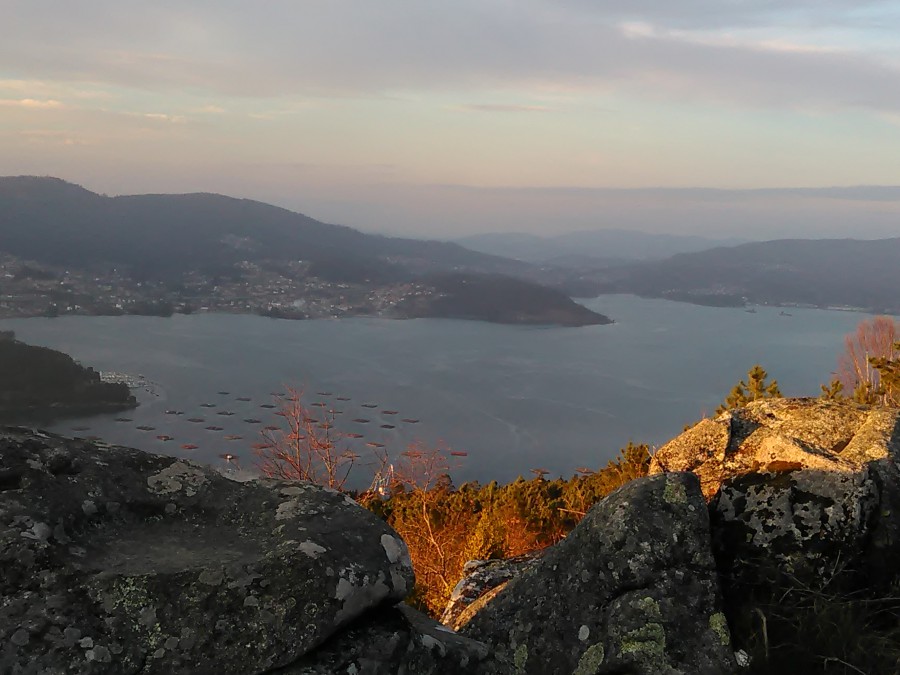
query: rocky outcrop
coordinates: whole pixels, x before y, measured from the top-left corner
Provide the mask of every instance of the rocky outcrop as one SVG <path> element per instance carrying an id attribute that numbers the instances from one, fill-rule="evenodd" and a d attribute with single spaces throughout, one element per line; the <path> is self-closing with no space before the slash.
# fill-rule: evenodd
<path id="1" fill-rule="evenodd" d="M 499 593 L 509 580 L 519 575 L 532 566 L 544 553 L 540 551 L 500 560 L 473 560 L 466 563 L 463 568 L 464 576 L 453 589 L 450 599 L 441 617 L 441 623 L 457 631 L 468 622 L 480 608 Z"/>
<path id="2" fill-rule="evenodd" d="M 766 399 L 700 423 L 662 447 L 653 459 L 651 473 L 667 470 L 691 470 L 699 475 L 710 506 L 715 552 L 723 578 L 729 586 L 747 586 L 764 577 L 771 581 L 778 577 L 811 589 L 829 583 L 832 587 L 882 589 L 894 583 L 900 563 L 900 475 L 896 462 L 900 448 L 900 410 L 813 399 Z"/>
<path id="3" fill-rule="evenodd" d="M 651 461 L 650 474 L 672 471 L 691 471 L 700 477 L 704 495 L 709 499 L 715 495 L 725 480 L 752 473 L 781 473 L 803 469 L 845 473 L 859 471 L 870 461 L 891 457 L 900 451 L 900 411 L 818 399 L 763 399 L 711 419 L 705 419 L 660 448 Z"/>
<path id="4" fill-rule="evenodd" d="M 341 494 L 307 484 L 270 481 L 235 482 L 206 467 L 186 461 L 6 427 L 0 433 L 0 673 L 259 673 L 297 661 L 350 623 L 380 606 L 401 601 L 414 585 L 406 545 L 383 522 Z"/>
<path id="5" fill-rule="evenodd" d="M 728 626 L 722 609 L 715 566 L 711 551 L 708 514 L 697 477 L 684 472 L 633 481 L 597 504 L 565 540 L 545 553 L 542 559 L 514 579 L 461 630 L 463 634 L 491 645 L 520 673 L 610 673 L 710 675 L 735 671 Z"/>

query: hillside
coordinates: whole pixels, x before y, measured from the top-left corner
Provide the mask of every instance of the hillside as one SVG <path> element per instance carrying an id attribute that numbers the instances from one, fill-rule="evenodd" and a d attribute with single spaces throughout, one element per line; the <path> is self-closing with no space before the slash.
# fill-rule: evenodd
<path id="1" fill-rule="evenodd" d="M 367 315 L 391 317 L 432 316 L 515 322 L 578 325 L 609 322 L 607 318 L 574 304 L 565 294 L 541 287 L 538 271 L 529 264 L 467 250 L 458 244 L 368 235 L 348 227 L 323 223 L 298 213 L 256 201 L 211 194 L 152 195 L 107 197 L 55 178 L 0 177 L 0 316 L 57 315 L 61 313 L 102 314 L 160 314 L 201 309 L 208 311 L 250 312 L 287 318 L 311 318 Z M 512 296 L 492 291 L 478 297 L 452 289 L 439 289 L 427 280 L 448 274 L 463 274 L 483 288 L 508 276 L 527 279 L 516 286 L 516 310 L 501 304 Z M 416 313 L 404 315 L 401 308 L 414 306 Z"/>
<path id="2" fill-rule="evenodd" d="M 581 274 L 580 281 L 598 293 L 627 293 L 716 305 L 769 304 L 859 308 L 870 311 L 900 314 L 900 297 L 896 291 L 900 286 L 900 238 L 878 240 L 829 239 L 817 240 L 777 240 L 676 255 L 664 260 L 641 263 Z"/>
<path id="3" fill-rule="evenodd" d="M 26 259 L 63 266 L 120 265 L 154 276 L 227 267 L 241 261 L 266 259 L 283 260 L 331 261 L 336 258 L 385 261 L 404 266 L 411 271 L 445 269 L 509 274 L 523 271 L 525 264 L 470 251 L 456 244 L 387 237 L 363 233 L 348 227 L 323 223 L 304 215 L 257 201 L 210 194 L 148 195 L 105 197 L 59 179 L 35 177 L 0 177 L 0 246 L 4 252 Z"/>
<path id="4" fill-rule="evenodd" d="M 64 416 L 106 412 L 134 407 L 137 403 L 126 385 L 103 382 L 95 370 L 78 365 L 69 355 L 50 349 L 26 344 L 16 340 L 12 333 L 0 333 L 0 392 L 0 419 L 7 422 L 37 419 L 46 420 Z"/>

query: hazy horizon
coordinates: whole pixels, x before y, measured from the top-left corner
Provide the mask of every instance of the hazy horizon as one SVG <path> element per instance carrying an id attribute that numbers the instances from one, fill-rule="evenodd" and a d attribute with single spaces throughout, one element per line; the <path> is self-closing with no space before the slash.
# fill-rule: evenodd
<path id="1" fill-rule="evenodd" d="M 840 186 L 900 186 L 900 24 L 900 8 L 887 0 L 757 3 L 630 1 L 478 0 L 364 3 L 359 0 L 251 3 L 232 0 L 128 4 L 104 0 L 11 3 L 0 31 L 0 174 L 53 175 L 107 194 L 208 191 L 273 203 L 327 221 L 384 233 L 447 238 L 482 232 L 522 231 L 542 234 L 608 228 L 753 239 L 781 237 L 884 237 L 895 233 L 900 201 L 896 191 L 850 194 Z"/>

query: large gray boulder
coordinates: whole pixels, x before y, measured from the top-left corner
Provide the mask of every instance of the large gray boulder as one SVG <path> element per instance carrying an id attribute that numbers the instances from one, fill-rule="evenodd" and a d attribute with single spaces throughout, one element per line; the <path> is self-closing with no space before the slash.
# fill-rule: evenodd
<path id="1" fill-rule="evenodd" d="M 736 670 L 727 622 L 723 614 L 715 566 L 711 551 L 708 512 L 696 477 L 688 473 L 676 473 L 635 480 L 599 502 L 565 540 L 548 551 L 540 561 L 514 579 L 461 630 L 462 634 L 489 644 L 521 673 L 571 673 L 575 674 L 624 673 L 655 675 L 716 675 Z"/>
<path id="2" fill-rule="evenodd" d="M 399 602 L 414 585 L 406 545 L 386 524 L 345 496 L 307 484 L 270 481 L 235 482 L 209 468 L 186 461 L 19 429 L 0 428 L 0 673 L 259 673 L 292 663 L 358 617 L 380 604 Z"/>

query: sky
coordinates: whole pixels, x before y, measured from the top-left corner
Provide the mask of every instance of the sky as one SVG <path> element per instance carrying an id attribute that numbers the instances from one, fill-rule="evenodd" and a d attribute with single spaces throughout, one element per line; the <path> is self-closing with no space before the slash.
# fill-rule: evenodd
<path id="1" fill-rule="evenodd" d="M 0 175 L 54 175 L 106 194 L 209 191 L 268 201 L 325 220 L 373 231 L 443 238 L 488 231 L 522 231 L 544 234 L 609 227 L 756 239 L 780 237 L 900 236 L 900 191 L 887 189 L 839 190 L 845 186 L 900 186 L 900 0 L 248 0 L 0 0 Z"/>

